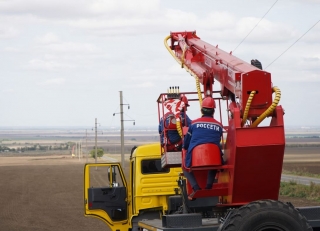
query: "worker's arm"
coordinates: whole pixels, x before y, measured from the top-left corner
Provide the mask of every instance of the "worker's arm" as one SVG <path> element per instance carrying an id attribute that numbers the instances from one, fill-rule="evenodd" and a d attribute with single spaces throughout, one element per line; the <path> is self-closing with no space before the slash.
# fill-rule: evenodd
<path id="1" fill-rule="evenodd" d="M 192 120 L 187 116 L 189 115 L 186 115 L 186 123 L 187 127 L 190 127 L 191 125 Z"/>
<path id="2" fill-rule="evenodd" d="M 187 133 L 184 138 L 183 147 L 186 151 L 187 150 L 189 146 L 192 134 L 192 131 L 191 126 L 190 126 Z"/>
<path id="3" fill-rule="evenodd" d="M 163 124 L 163 118 L 161 118 L 158 128 L 159 135 L 160 134 L 161 134 L 163 130 L 164 125 Z"/>

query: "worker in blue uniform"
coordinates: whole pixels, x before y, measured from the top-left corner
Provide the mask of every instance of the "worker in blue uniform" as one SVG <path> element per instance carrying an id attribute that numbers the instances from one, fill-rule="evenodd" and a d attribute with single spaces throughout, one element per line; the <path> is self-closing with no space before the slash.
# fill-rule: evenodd
<path id="1" fill-rule="evenodd" d="M 163 118 L 161 118 L 158 129 L 161 139 L 161 143 L 162 145 L 166 145 L 166 150 L 169 151 L 181 151 L 182 147 L 182 137 L 181 137 L 176 129 L 176 120 L 174 114 L 170 112 L 169 112 L 164 115 L 166 128 L 171 127 L 173 128 L 169 130 L 167 130 L 167 141 L 164 140 L 164 127 Z M 191 120 L 186 113 L 187 109 L 188 105 L 189 106 L 187 97 L 183 94 L 180 98 L 181 101 L 184 102 L 184 106 L 180 113 L 181 121 L 182 126 L 186 126 L 189 127 L 191 123 Z M 171 123 L 174 126 L 170 126 Z"/>
<path id="2" fill-rule="evenodd" d="M 203 101 L 201 111 L 202 113 L 202 117 L 192 121 L 190 126 L 188 132 L 184 138 L 183 147 L 186 151 L 185 165 L 187 168 L 191 167 L 192 157 L 192 151 L 197 145 L 209 143 L 216 144 L 220 148 L 221 158 L 223 163 L 222 155 L 221 146 L 220 144 L 223 132 L 223 128 L 222 124 L 213 118 L 214 113 L 215 109 L 215 103 L 214 99 L 210 97 L 206 97 Z M 201 189 L 198 184 L 194 175 L 192 171 L 189 172 L 183 169 L 184 175 L 187 179 L 193 189 L 192 193 L 189 194 L 188 199 L 191 200 L 196 191 Z M 209 170 L 208 172 L 207 183 L 205 189 L 211 189 L 215 179 L 216 174 L 217 170 Z"/>

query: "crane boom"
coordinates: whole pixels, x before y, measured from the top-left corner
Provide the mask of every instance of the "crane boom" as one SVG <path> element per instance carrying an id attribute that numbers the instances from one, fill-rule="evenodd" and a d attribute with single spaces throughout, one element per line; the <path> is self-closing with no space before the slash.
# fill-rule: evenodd
<path id="1" fill-rule="evenodd" d="M 239 101 L 238 105 L 242 117 L 247 105 L 248 99 L 250 99 L 250 108 L 245 116 L 248 118 L 256 118 L 262 115 L 273 104 L 272 99 L 273 88 L 271 80 L 271 74 L 234 56 L 232 52 L 228 53 L 202 40 L 197 36 L 195 31 L 184 32 L 171 32 L 166 40 L 171 39 L 171 43 L 170 47 L 165 40 L 167 48 L 180 64 L 198 79 L 203 86 L 205 95 L 212 95 L 214 80 L 217 80 L 221 85 L 221 96 L 229 99 L 234 102 L 237 98 Z M 256 95 L 252 98 L 249 97 L 252 92 Z"/>

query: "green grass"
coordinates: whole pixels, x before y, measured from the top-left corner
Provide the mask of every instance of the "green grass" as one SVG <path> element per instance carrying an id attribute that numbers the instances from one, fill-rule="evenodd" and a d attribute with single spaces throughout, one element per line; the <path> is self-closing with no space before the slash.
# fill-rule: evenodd
<path id="1" fill-rule="evenodd" d="M 320 174 L 316 174 L 308 172 L 304 167 L 304 169 L 298 168 L 299 169 L 291 170 L 292 171 L 284 170 L 281 172 L 284 174 L 293 175 L 304 176 L 309 177 L 320 178 Z"/>
<path id="2" fill-rule="evenodd" d="M 280 187 L 280 195 L 283 195 L 291 197 L 305 198 L 309 200 L 318 201 L 320 202 L 320 185 L 314 184 L 316 183 L 311 182 L 310 185 L 304 185 L 298 184 L 294 181 L 289 181 L 291 182 L 281 182 Z"/>

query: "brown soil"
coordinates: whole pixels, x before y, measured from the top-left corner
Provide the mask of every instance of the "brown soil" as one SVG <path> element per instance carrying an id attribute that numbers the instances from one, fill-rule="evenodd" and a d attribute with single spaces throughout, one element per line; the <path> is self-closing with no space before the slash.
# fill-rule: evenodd
<path id="1" fill-rule="evenodd" d="M 1 182 L 0 180 L 1 194 L 0 219 L 1 220 L 0 231 L 40 231 L 75 230 L 79 231 L 98 230 L 109 230 L 105 223 L 95 218 L 88 218 L 84 217 L 83 196 L 83 167 L 86 159 L 71 158 L 68 156 L 60 156 L 32 157 L 0 157 L 0 168 Z M 319 203 L 305 200 L 285 197 L 279 197 L 283 201 L 289 201 L 294 205 L 300 207 L 314 205 L 318 205 Z"/>
<path id="2" fill-rule="evenodd" d="M 285 153 L 283 168 L 284 169 L 290 171 L 297 171 L 301 172 L 302 171 L 320 175 L 320 148 L 318 147 L 306 147 L 302 148 L 296 147 L 287 147 Z"/>
<path id="3" fill-rule="evenodd" d="M 1 220 L 0 231 L 42 231 L 75 230 L 79 231 L 98 230 L 108 230 L 107 226 L 100 220 L 93 218 L 85 218 L 83 210 L 83 168 L 84 162 L 80 160 L 60 157 L 14 157 L 15 161 L 10 157 L 0 157 L 0 168 L 1 182 L 0 180 L 1 196 L 0 219 Z"/>

